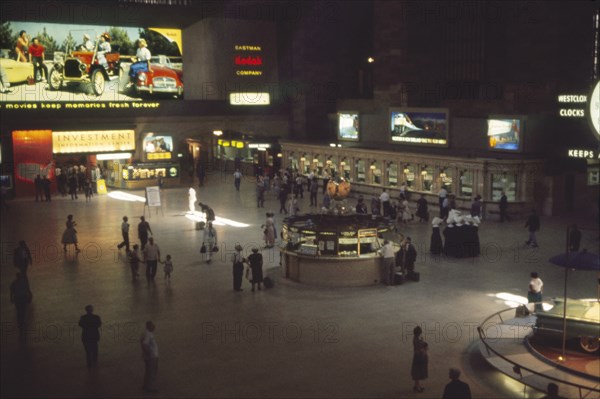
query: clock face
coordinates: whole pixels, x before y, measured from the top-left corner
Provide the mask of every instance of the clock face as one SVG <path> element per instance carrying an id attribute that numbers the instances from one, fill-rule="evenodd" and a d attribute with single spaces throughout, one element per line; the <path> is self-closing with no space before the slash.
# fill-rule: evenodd
<path id="1" fill-rule="evenodd" d="M 335 200 L 341 200 L 347 197 L 351 191 L 351 187 L 350 183 L 342 178 L 336 181 L 330 180 L 327 185 L 327 191 L 330 197 Z"/>
<path id="2" fill-rule="evenodd" d="M 593 90 L 588 102 L 589 106 L 588 114 L 590 123 L 594 132 L 597 136 L 598 139 L 600 139 L 600 81 L 598 81 L 595 86 Z"/>

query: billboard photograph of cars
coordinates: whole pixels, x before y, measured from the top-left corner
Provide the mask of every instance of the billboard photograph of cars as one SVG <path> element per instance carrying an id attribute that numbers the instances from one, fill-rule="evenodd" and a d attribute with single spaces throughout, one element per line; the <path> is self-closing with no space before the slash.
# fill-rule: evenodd
<path id="1" fill-rule="evenodd" d="M 443 147 L 448 146 L 448 112 L 444 109 L 440 110 L 436 109 L 391 109 L 390 113 L 391 135 L 391 141 L 396 143 L 439 146 Z"/>
<path id="2" fill-rule="evenodd" d="M 183 98 L 183 71 L 181 29 L 129 27 L 116 27 L 30 22 L 3 22 L 2 29 L 5 34 L 0 35 L 0 47 L 2 51 L 0 59 L 0 101 L 21 102 L 140 101 L 147 97 Z"/>

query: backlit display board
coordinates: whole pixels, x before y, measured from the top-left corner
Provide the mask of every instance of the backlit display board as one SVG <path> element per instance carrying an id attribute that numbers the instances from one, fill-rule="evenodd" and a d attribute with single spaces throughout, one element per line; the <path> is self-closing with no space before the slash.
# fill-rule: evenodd
<path id="1" fill-rule="evenodd" d="M 7 34 L 0 35 L 0 47 L 2 51 L 0 59 L 3 75 L 10 83 L 10 91 L 0 95 L 0 102 L 3 109 L 22 109 L 14 105 L 25 103 L 37 104 L 31 109 L 50 108 L 62 109 L 97 108 L 134 108 L 133 103 L 144 103 L 164 99 L 183 98 L 182 30 L 175 28 L 132 27 L 9 21 L 2 25 Z M 147 62 L 138 62 L 137 55 L 149 58 L 150 70 Z M 28 62 L 31 54 L 33 62 Z"/>
<path id="2" fill-rule="evenodd" d="M 412 109 L 392 108 L 390 111 L 390 135 L 392 143 L 422 145 L 441 147 L 447 147 L 449 134 L 448 109 L 436 109 L 416 108 Z"/>
<path id="3" fill-rule="evenodd" d="M 358 141 L 359 139 L 360 127 L 359 112 L 338 112 L 338 139 L 341 140 Z"/>
<path id="4" fill-rule="evenodd" d="M 521 151 L 522 135 L 523 122 L 519 119 L 499 118 L 492 118 L 487 121 L 488 126 L 487 131 L 488 148 L 491 150 L 510 151 Z"/>
<path id="5" fill-rule="evenodd" d="M 172 136 L 160 135 L 152 135 L 144 138 L 143 143 L 143 150 L 145 158 L 150 161 L 159 160 L 169 160 L 172 158 L 173 146 L 173 140 Z"/>

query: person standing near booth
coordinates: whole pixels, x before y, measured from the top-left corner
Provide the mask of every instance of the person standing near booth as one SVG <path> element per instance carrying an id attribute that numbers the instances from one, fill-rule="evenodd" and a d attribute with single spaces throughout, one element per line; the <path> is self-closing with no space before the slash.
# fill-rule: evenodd
<path id="1" fill-rule="evenodd" d="M 140 240 L 141 244 L 141 250 L 143 251 L 148 241 L 149 234 L 153 234 L 151 229 L 149 223 L 146 221 L 144 216 L 141 216 L 140 219 L 141 220 L 139 224 L 138 225 L 138 236 Z"/>

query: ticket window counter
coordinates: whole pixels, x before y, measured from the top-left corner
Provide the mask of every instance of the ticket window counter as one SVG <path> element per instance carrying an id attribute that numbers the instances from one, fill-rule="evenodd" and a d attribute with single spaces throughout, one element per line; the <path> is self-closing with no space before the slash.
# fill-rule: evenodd
<path id="1" fill-rule="evenodd" d="M 398 187 L 398 165 L 394 163 L 390 163 L 388 167 L 387 185 L 392 188 L 394 188 Z"/>

